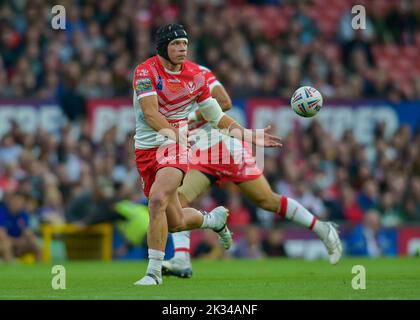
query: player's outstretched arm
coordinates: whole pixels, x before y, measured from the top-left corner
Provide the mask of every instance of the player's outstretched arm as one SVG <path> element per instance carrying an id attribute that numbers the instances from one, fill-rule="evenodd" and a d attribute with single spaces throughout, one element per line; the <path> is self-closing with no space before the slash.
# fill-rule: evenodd
<path id="1" fill-rule="evenodd" d="M 270 126 L 262 130 L 253 130 L 245 128 L 240 125 L 232 118 L 224 113 L 215 98 L 210 98 L 198 104 L 201 113 L 204 119 L 210 123 L 214 127 L 220 129 L 222 133 L 233 137 L 259 146 L 270 147 L 280 147 L 282 146 L 280 138 L 268 133 Z"/>
<path id="2" fill-rule="evenodd" d="M 269 133 L 271 126 L 267 126 L 267 127 L 261 130 L 255 130 L 244 128 L 228 115 L 224 115 L 220 121 L 218 127 L 223 130 L 220 131 L 226 134 L 237 139 L 246 141 L 246 142 L 254 144 L 261 147 L 282 147 L 281 138 L 276 136 Z"/>
<path id="3" fill-rule="evenodd" d="M 158 110 L 159 107 L 157 97 L 156 95 L 153 95 L 140 98 L 139 103 L 144 115 L 146 121 L 149 126 L 163 135 L 168 137 L 173 140 L 181 144 L 186 144 L 186 135 L 180 134 L 180 131 L 172 126 L 167 120 Z"/>
<path id="4" fill-rule="evenodd" d="M 225 89 L 220 83 L 219 85 L 215 85 L 211 90 L 211 93 L 212 97 L 216 99 L 220 106 L 223 111 L 225 112 L 231 109 L 232 107 L 232 103 L 231 99 L 229 95 Z"/>

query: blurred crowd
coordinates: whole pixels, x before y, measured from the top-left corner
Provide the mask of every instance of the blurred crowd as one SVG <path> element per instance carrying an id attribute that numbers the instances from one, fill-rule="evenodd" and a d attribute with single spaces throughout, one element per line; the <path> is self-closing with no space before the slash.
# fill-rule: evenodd
<path id="1" fill-rule="evenodd" d="M 66 30 L 53 30 L 51 26 L 51 3 L 43 0 L 20 0 L 0 3 L 0 96 L 5 97 L 23 97 L 34 96 L 44 98 L 55 97 L 60 99 L 69 116 L 74 117 L 84 112 L 84 98 L 131 95 L 132 72 L 135 66 L 154 54 L 153 35 L 159 25 L 171 22 L 181 22 L 186 26 L 191 38 L 189 49 L 191 59 L 214 70 L 233 97 L 262 96 L 290 97 L 294 90 L 301 85 L 311 85 L 319 89 L 326 97 L 347 98 L 370 97 L 389 98 L 395 100 L 420 98 L 420 68 L 416 54 L 420 49 L 420 1 L 373 0 L 357 2 L 365 4 L 367 12 L 366 29 L 353 30 L 351 24 L 351 0 L 320 1 L 316 0 L 289 1 L 193 0 L 183 1 L 149 0 L 105 0 L 55 1 L 66 8 Z M 382 56 L 389 51 L 391 55 Z"/>

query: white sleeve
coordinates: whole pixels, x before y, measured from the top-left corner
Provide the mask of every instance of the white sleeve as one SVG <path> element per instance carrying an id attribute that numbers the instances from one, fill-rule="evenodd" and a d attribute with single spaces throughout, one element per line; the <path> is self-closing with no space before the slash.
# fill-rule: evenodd
<path id="1" fill-rule="evenodd" d="M 214 87 L 218 86 L 222 86 L 222 84 L 217 80 L 216 80 L 210 84 L 209 85 L 210 92 L 212 91 Z"/>
<path id="2" fill-rule="evenodd" d="M 218 128 L 218 124 L 221 119 L 225 114 L 221 108 L 219 104 L 216 99 L 215 99 L 211 97 L 198 104 L 199 109 L 204 119 L 210 123 L 214 128 Z"/>

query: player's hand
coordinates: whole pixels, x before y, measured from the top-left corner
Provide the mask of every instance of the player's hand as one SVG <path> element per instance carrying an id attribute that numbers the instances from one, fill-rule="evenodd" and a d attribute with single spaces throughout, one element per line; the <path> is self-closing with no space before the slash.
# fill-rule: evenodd
<path id="1" fill-rule="evenodd" d="M 267 127 L 262 130 L 259 130 L 253 131 L 252 143 L 256 145 L 256 146 L 272 148 L 277 147 L 282 147 L 283 145 L 281 142 L 281 138 L 274 135 L 272 135 L 268 132 L 271 130 L 271 126 L 269 124 Z"/>

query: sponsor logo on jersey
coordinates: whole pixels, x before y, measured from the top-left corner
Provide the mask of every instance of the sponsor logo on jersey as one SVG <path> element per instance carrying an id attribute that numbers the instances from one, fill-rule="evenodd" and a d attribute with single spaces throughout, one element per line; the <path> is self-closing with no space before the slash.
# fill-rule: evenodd
<path id="1" fill-rule="evenodd" d="M 145 76 L 149 74 L 149 71 L 146 69 L 139 69 L 141 70 L 137 70 L 137 74 L 141 76 Z"/>
<path id="2" fill-rule="evenodd" d="M 181 82 L 173 82 L 169 81 L 172 79 L 167 79 L 167 81 L 166 85 L 169 90 L 173 92 L 176 92 L 183 89 L 183 86 Z"/>
<path id="3" fill-rule="evenodd" d="M 163 88 L 163 81 L 161 77 L 162 76 L 158 76 L 158 79 L 156 87 L 157 90 L 162 90 Z"/>
<path id="4" fill-rule="evenodd" d="M 196 86 L 194 82 L 190 81 L 187 83 L 187 86 L 191 94 L 196 88 Z"/>
<path id="5" fill-rule="evenodd" d="M 135 86 L 135 90 L 137 95 L 139 95 L 148 91 L 152 91 L 153 89 L 152 83 L 150 78 L 146 77 L 148 78 L 142 78 L 137 80 Z"/>

